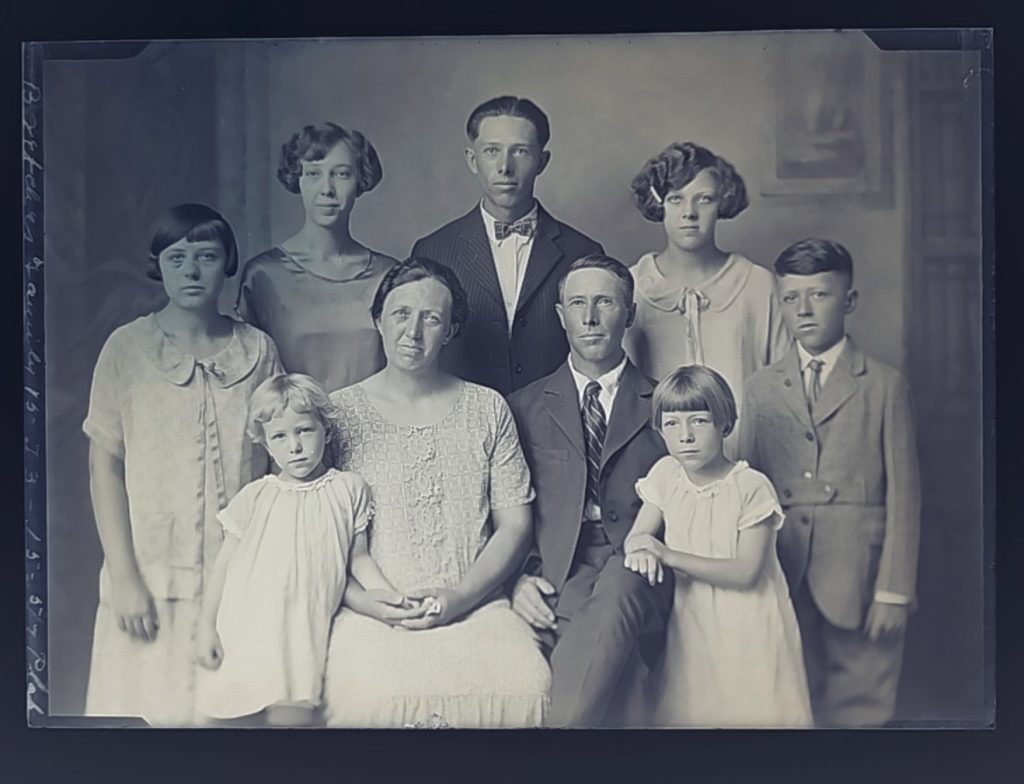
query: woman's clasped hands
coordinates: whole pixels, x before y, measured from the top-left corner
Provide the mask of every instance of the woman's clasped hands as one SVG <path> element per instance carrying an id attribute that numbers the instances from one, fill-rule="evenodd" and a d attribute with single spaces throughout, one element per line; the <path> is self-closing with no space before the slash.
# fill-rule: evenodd
<path id="1" fill-rule="evenodd" d="M 378 590 L 366 591 L 371 604 L 371 616 L 397 629 L 416 630 L 426 629 L 445 625 L 455 620 L 466 612 L 461 596 L 456 590 L 442 588 L 428 588 L 411 591 L 404 595 L 398 591 Z"/>

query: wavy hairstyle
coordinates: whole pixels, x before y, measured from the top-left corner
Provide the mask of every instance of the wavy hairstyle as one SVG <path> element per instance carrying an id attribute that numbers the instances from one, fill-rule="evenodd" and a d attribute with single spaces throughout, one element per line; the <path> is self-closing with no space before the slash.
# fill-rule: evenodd
<path id="1" fill-rule="evenodd" d="M 671 144 L 658 154 L 650 159 L 632 181 L 631 185 L 633 202 L 648 221 L 661 222 L 664 218 L 663 201 L 668 192 L 683 188 L 693 180 L 701 170 L 712 171 L 720 187 L 719 217 L 723 219 L 734 218 L 749 205 L 745 183 L 732 164 L 703 147 L 691 142 L 675 143 Z"/>
<path id="2" fill-rule="evenodd" d="M 299 184 L 303 161 L 312 162 L 322 160 L 337 144 L 344 142 L 356 157 L 357 179 L 357 196 L 372 190 L 383 178 L 383 170 L 377 151 L 365 136 L 357 130 L 346 129 L 332 122 L 326 122 L 319 125 L 306 125 L 282 146 L 280 160 L 277 171 L 277 178 L 290 193 L 300 193 Z"/>

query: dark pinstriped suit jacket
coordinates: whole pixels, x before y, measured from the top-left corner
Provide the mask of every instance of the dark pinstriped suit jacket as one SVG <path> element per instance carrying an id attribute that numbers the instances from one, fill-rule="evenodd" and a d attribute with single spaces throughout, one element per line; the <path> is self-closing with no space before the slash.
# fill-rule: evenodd
<path id="1" fill-rule="evenodd" d="M 469 317 L 459 336 L 447 345 L 441 355 L 441 367 L 466 380 L 491 387 L 506 395 L 552 372 L 565 361 L 569 348 L 555 310 L 558 280 L 573 261 L 588 254 L 603 253 L 602 245 L 555 219 L 538 204 L 538 224 L 518 301 L 511 335 L 489 240 L 479 206 L 475 206 L 469 213 L 416 242 L 410 255 L 429 258 L 446 265 L 456 273 L 465 289 L 469 300 Z"/>

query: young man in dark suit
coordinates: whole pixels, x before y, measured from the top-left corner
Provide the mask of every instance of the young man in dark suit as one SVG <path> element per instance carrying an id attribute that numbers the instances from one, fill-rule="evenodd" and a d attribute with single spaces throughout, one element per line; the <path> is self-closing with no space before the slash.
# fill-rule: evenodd
<path id="1" fill-rule="evenodd" d="M 551 133 L 548 118 L 531 100 L 504 95 L 484 102 L 472 112 L 466 125 L 470 144 L 465 151 L 467 165 L 480 181 L 483 199 L 470 212 L 416 242 L 410 256 L 429 258 L 452 267 L 464 285 L 469 301 L 469 316 L 459 340 L 447 345 L 441 357 L 442 367 L 451 373 L 507 394 L 553 371 L 564 360 L 568 347 L 554 310 L 558 280 L 572 261 L 587 254 L 603 252 L 601 245 L 553 217 L 534 199 L 534 183 L 551 159 L 546 147 Z"/>
<path id="2" fill-rule="evenodd" d="M 597 253 L 572 262 L 558 287 L 557 316 L 568 338 L 568 357 L 556 371 L 511 395 L 510 402 L 536 493 L 534 508 L 535 544 L 513 589 L 513 609 L 532 625 L 551 652 L 552 687 L 549 723 L 554 726 L 635 726 L 644 723 L 642 688 L 651 655 L 658 647 L 672 599 L 671 579 L 652 585 L 624 566 L 622 545 L 641 503 L 633 487 L 666 452 L 664 442 L 650 424 L 653 383 L 630 363 L 622 347 L 622 336 L 634 317 L 633 280 L 624 264 Z"/>

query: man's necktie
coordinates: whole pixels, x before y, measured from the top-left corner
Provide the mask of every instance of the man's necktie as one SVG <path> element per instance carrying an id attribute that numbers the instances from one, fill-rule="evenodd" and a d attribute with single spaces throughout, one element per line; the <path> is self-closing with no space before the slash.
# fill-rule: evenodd
<path id="1" fill-rule="evenodd" d="M 501 241 L 508 237 L 510 234 L 515 233 L 525 237 L 531 237 L 536 229 L 536 217 L 522 218 L 512 223 L 501 221 L 494 221 L 494 232 L 496 241 Z"/>
<path id="2" fill-rule="evenodd" d="M 808 379 L 806 387 L 806 391 L 809 407 L 813 408 L 821 393 L 821 372 L 824 362 L 818 359 L 811 359 L 808 363 L 807 367 L 808 371 Z"/>
<path id="3" fill-rule="evenodd" d="M 592 381 L 585 386 L 582 412 L 587 460 L 587 500 L 599 506 L 599 476 L 601 457 L 606 431 L 606 420 L 605 413 L 598 397 L 601 390 L 600 383 Z"/>

